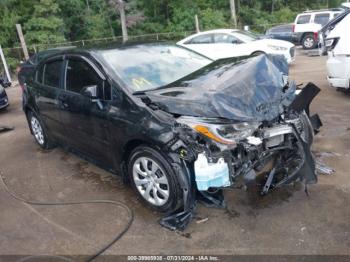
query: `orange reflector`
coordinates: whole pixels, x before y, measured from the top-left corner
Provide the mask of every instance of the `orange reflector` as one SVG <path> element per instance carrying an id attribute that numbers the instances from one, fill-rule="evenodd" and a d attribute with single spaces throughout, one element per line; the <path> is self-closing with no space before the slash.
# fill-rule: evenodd
<path id="1" fill-rule="evenodd" d="M 219 143 L 226 144 L 235 144 L 235 142 L 222 139 L 211 132 L 207 127 L 201 125 L 197 125 L 193 128 L 198 132 L 211 139 Z"/>

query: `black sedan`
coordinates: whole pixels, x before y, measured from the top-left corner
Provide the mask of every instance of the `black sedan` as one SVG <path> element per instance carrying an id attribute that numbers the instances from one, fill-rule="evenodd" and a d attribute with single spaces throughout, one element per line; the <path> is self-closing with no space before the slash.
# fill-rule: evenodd
<path id="1" fill-rule="evenodd" d="M 263 55 L 214 61 L 181 47 L 165 43 L 151 44 L 136 44 L 90 49 L 73 49 L 61 51 L 46 57 L 37 63 L 32 73 L 25 76 L 23 109 L 27 118 L 31 133 L 42 148 L 48 149 L 58 145 L 65 145 L 84 155 L 88 159 L 122 175 L 125 181 L 129 181 L 141 200 L 149 206 L 159 211 L 166 212 L 169 216 L 162 220 L 163 225 L 173 229 L 184 227 L 192 217 L 195 200 L 199 193 L 208 200 L 220 199 L 218 192 L 227 187 L 238 187 L 243 183 L 253 183 L 265 166 L 272 163 L 273 168 L 263 177 L 267 178 L 261 190 L 262 195 L 270 190 L 296 180 L 303 180 L 307 183 L 316 182 L 315 165 L 310 151 L 313 135 L 313 127 L 308 115 L 308 106 L 318 89 L 312 84 L 307 85 L 299 96 L 295 95 L 295 84 L 288 82 L 288 67 L 283 58 Z"/>
<path id="2" fill-rule="evenodd" d="M 288 41 L 293 43 L 293 38 L 292 40 L 293 32 L 293 24 L 286 24 L 284 25 L 280 25 L 273 27 L 266 31 L 266 37 L 274 39 L 276 39 Z"/>

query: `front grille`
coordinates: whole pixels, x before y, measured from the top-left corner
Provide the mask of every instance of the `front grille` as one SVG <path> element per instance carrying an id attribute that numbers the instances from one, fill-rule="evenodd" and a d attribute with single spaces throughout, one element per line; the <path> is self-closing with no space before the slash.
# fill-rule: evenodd
<path id="1" fill-rule="evenodd" d="M 290 54 L 292 58 L 295 56 L 295 47 L 291 47 L 293 48 L 290 48 Z"/>

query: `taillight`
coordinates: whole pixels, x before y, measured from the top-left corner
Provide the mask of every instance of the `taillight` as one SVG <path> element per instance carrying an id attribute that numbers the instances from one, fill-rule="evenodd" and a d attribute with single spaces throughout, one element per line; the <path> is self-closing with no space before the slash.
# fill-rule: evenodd
<path id="1" fill-rule="evenodd" d="M 339 40 L 339 36 L 338 38 L 330 38 L 325 40 L 325 44 L 327 52 L 328 51 L 332 51 L 335 47 L 337 44 Z"/>
<path id="2" fill-rule="evenodd" d="M 295 24 L 293 24 L 292 29 L 293 34 L 295 31 Z"/>
<path id="3" fill-rule="evenodd" d="M 318 32 L 314 32 L 314 40 L 317 41 L 318 39 Z"/>

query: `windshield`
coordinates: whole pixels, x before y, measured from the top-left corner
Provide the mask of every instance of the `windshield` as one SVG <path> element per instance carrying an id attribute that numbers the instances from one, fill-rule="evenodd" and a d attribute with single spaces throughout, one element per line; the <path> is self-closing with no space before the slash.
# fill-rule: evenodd
<path id="1" fill-rule="evenodd" d="M 259 39 L 257 35 L 251 32 L 247 31 L 242 31 L 238 30 L 240 31 L 233 31 L 232 34 L 244 42 L 249 42 L 254 41 Z"/>
<path id="2" fill-rule="evenodd" d="M 145 91 L 157 88 L 166 85 L 175 81 L 207 65 L 213 61 L 186 49 L 173 45 L 161 44 L 163 45 L 140 45 L 128 47 L 124 49 L 116 49 L 103 51 L 102 55 L 105 60 L 111 67 L 133 91 Z"/>

